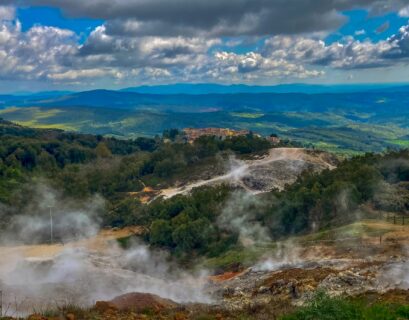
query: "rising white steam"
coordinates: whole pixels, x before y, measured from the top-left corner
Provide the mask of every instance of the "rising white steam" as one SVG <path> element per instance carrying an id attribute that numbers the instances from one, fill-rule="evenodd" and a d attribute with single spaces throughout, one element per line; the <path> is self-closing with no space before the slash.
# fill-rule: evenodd
<path id="1" fill-rule="evenodd" d="M 293 266 L 300 263 L 306 261 L 301 258 L 301 248 L 294 243 L 289 241 L 285 242 L 277 242 L 277 248 L 269 255 L 263 259 L 252 268 L 252 270 L 257 271 L 273 271 L 278 270 L 286 266 Z"/>
<path id="2" fill-rule="evenodd" d="M 30 204 L 32 215 L 27 212 L 16 217 L 7 233 L 2 238 L 7 241 L 0 246 L 0 288 L 3 292 L 3 306 L 8 315 L 15 316 L 53 309 L 69 304 L 81 306 L 90 306 L 98 300 L 110 300 L 119 295 L 132 292 L 152 293 L 179 302 L 211 302 L 210 296 L 205 291 L 207 275 L 205 271 L 192 274 L 183 271 L 170 261 L 169 256 L 164 252 L 151 251 L 148 247 L 135 241 L 126 250 L 119 246 L 116 240 L 111 240 L 100 247 L 93 245 L 92 240 L 99 231 L 99 225 L 96 215 L 102 209 L 103 201 L 98 196 L 82 203 L 83 207 L 64 199 L 59 195 L 48 188 L 42 187 L 37 204 Z M 27 244 L 31 238 L 36 243 L 40 241 L 48 241 L 50 232 L 50 224 L 49 209 L 52 205 L 54 220 L 55 244 L 20 245 L 23 240 Z"/>
<path id="3" fill-rule="evenodd" d="M 87 237 L 95 235 L 99 231 L 100 221 L 99 216 L 103 212 L 105 203 L 103 198 L 99 196 L 94 196 L 82 201 L 75 201 L 71 199 L 64 198 L 61 194 L 42 183 L 33 186 L 34 193 L 30 198 L 32 199 L 22 211 L 14 214 L 3 231 L 0 237 L 0 243 L 4 244 L 23 243 L 32 244 L 41 242 L 42 243 L 51 241 L 51 226 L 52 228 L 52 233 L 56 242 L 65 242 L 83 237 Z M 8 209 L 3 208 L 4 212 Z"/>
<path id="4" fill-rule="evenodd" d="M 242 244 L 246 246 L 250 246 L 259 243 L 268 242 L 270 239 L 267 228 L 258 221 L 256 217 L 259 212 L 263 212 L 263 207 L 267 205 L 255 196 L 243 191 L 238 191 L 233 193 L 229 200 L 227 201 L 221 214 L 218 218 L 218 223 L 222 229 L 225 229 L 237 233 Z"/>

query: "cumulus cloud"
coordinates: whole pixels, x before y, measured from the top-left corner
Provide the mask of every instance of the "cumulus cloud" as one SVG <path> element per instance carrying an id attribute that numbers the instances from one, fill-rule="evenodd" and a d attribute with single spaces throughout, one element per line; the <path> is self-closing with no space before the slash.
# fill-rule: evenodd
<path id="1" fill-rule="evenodd" d="M 221 41 L 216 39 L 173 37 L 141 37 L 129 38 L 107 35 L 105 25 L 95 29 L 90 35 L 85 44 L 80 47 L 79 52 L 80 56 L 88 59 L 88 62 L 96 64 L 103 62 L 107 65 L 126 67 L 138 67 L 142 66 L 157 67 L 192 64 L 193 63 L 200 63 L 200 61 L 210 48 Z M 93 61 L 90 57 L 94 57 Z"/>
<path id="2" fill-rule="evenodd" d="M 52 73 L 47 75 L 48 78 L 51 79 L 59 81 L 69 80 L 73 80 L 91 78 L 95 78 L 107 76 L 111 76 L 113 77 L 120 78 L 122 77 L 122 73 L 117 71 L 112 70 L 94 69 L 86 69 L 84 70 L 70 70 L 60 73 Z"/>
<path id="3" fill-rule="evenodd" d="M 3 18 L 0 19 L 0 79 L 5 80 L 49 80 L 59 82 L 72 82 L 82 79 L 102 78 L 102 77 L 118 79 L 140 75 L 155 77 L 170 76 L 171 72 L 167 68 L 182 68 L 186 65 L 199 64 L 205 60 L 208 49 L 220 41 L 200 38 L 187 38 L 177 37 L 173 38 L 145 37 L 127 40 L 120 37 L 114 37 L 106 35 L 104 26 L 97 27 L 91 34 L 83 45 L 80 45 L 74 32 L 54 27 L 40 26 L 35 26 L 23 33 L 21 23 L 17 20 L 7 20 L 12 17 L 11 10 L 0 8 L 0 12 Z"/>
<path id="4" fill-rule="evenodd" d="M 393 36 L 388 39 L 388 43 L 390 43 L 392 47 L 390 50 L 384 53 L 384 57 L 390 59 L 408 59 L 409 57 L 409 25 L 405 25 L 407 26 L 402 26 L 397 34 Z"/>
<path id="5" fill-rule="evenodd" d="M 401 28 L 399 33 L 387 39 L 375 43 L 369 40 L 359 41 L 351 37 L 347 37 L 341 42 L 335 42 L 331 44 L 327 44 L 323 41 L 319 39 L 315 39 L 298 36 L 276 36 L 266 40 L 265 46 L 263 50 L 264 55 L 276 59 L 284 59 L 290 62 L 295 62 L 318 66 L 324 66 L 341 69 L 377 68 L 390 66 L 403 61 L 409 58 L 408 41 L 408 35 L 409 25 Z"/>
<path id="6" fill-rule="evenodd" d="M 408 26 L 404 26 L 391 38 L 375 42 L 369 40 L 359 41 L 350 36 L 333 43 L 325 43 L 320 32 L 334 29 L 344 20 L 339 11 L 361 7 L 368 8 L 373 14 L 393 10 L 403 16 L 407 14 L 409 0 L 357 0 L 286 0 L 239 0 L 235 1 L 219 0 L 200 1 L 196 0 L 133 0 L 96 0 L 82 1 L 40 0 L 32 1 L 30 5 L 49 5 L 61 8 L 67 15 L 105 19 L 104 23 L 93 30 L 82 43 L 73 31 L 52 27 L 36 25 L 24 32 L 11 1 L 5 0 L 0 8 L 0 80 L 33 80 L 77 84 L 84 80 L 89 82 L 104 79 L 115 83 L 195 81 L 255 82 L 290 81 L 324 76 L 330 68 L 343 70 L 386 67 L 406 62 L 409 57 Z M 243 52 L 250 40 L 254 42 Z M 361 29 L 356 35 L 365 34 Z"/>
<path id="7" fill-rule="evenodd" d="M 242 74 L 244 78 L 251 78 L 255 76 L 260 77 L 284 77 L 303 78 L 320 76 L 324 72 L 317 70 L 306 70 L 303 65 L 290 62 L 283 57 L 267 57 L 255 52 L 251 52 L 244 54 L 238 54 L 226 52 L 217 52 L 215 55 L 215 67 L 211 70 L 214 74 L 214 77 L 223 77 L 223 75 Z"/>
<path id="8" fill-rule="evenodd" d="M 26 32 L 22 32 L 20 22 L 16 21 L 10 22 L 4 20 L 0 25 L 0 75 L 2 78 L 17 79 L 21 78 L 30 79 L 42 78 L 46 74 L 60 68 L 59 61 L 64 57 L 73 53 L 75 49 L 75 36 L 73 32 L 52 27 L 36 26 Z"/>
<path id="9" fill-rule="evenodd" d="M 401 8 L 398 13 L 399 13 L 399 16 L 404 17 L 409 17 L 409 4 L 408 6 Z"/>
<path id="10" fill-rule="evenodd" d="M 366 33 L 367 32 L 363 29 L 359 30 L 358 29 L 355 33 L 356 37 L 357 36 L 365 35 Z"/>
<path id="11" fill-rule="evenodd" d="M 15 17 L 15 8 L 11 6 L 0 6 L 0 20 L 13 20 Z"/>

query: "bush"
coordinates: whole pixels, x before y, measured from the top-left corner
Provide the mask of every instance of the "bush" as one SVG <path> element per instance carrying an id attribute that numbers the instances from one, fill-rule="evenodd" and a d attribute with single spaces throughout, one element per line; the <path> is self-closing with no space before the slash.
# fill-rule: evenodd
<path id="1" fill-rule="evenodd" d="M 154 245 L 162 246 L 171 247 L 173 246 L 172 233 L 172 228 L 169 222 L 170 221 L 162 220 L 156 220 L 151 224 L 150 231 L 150 243 Z"/>

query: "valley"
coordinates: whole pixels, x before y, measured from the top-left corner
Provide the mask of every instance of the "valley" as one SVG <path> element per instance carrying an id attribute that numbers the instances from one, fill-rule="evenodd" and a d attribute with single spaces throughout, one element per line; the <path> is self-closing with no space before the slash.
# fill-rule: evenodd
<path id="1" fill-rule="evenodd" d="M 285 139 L 290 139 L 306 145 L 332 152 L 349 155 L 367 152 L 379 152 L 389 148 L 403 148 L 407 139 L 409 120 L 405 107 L 408 103 L 407 86 L 371 88 L 360 86 L 349 92 L 338 92 L 335 87 L 333 92 L 282 92 L 245 93 L 235 92 L 226 92 L 197 94 L 181 93 L 164 94 L 126 91 L 99 90 L 49 95 L 5 96 L 0 101 L 0 117 L 24 125 L 39 128 L 57 128 L 65 130 L 96 134 L 108 135 L 121 138 L 134 138 L 140 136 L 152 137 L 160 134 L 167 129 L 201 128 L 212 127 L 250 130 L 265 136 L 274 133 Z"/>

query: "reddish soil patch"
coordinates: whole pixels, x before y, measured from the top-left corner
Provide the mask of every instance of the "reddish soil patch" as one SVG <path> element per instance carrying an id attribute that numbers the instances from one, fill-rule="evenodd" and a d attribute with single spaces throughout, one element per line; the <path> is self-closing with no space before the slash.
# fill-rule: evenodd
<path id="1" fill-rule="evenodd" d="M 152 294 L 142 293 L 130 293 L 128 294 L 122 295 L 110 301 L 109 303 L 114 306 L 121 311 L 128 311 L 141 312 L 146 310 L 150 310 L 159 311 L 166 309 L 171 309 L 175 308 L 179 305 L 173 301 L 168 299 L 164 299 L 158 296 Z"/>
<path id="2" fill-rule="evenodd" d="M 241 274 L 243 273 L 241 272 L 227 272 L 219 275 L 211 276 L 210 275 L 209 280 L 210 280 L 214 282 L 221 282 L 226 281 L 232 279 Z"/>
<path id="3" fill-rule="evenodd" d="M 151 187 L 145 187 L 143 190 L 143 192 L 149 193 L 150 192 L 155 192 L 155 190 Z"/>

